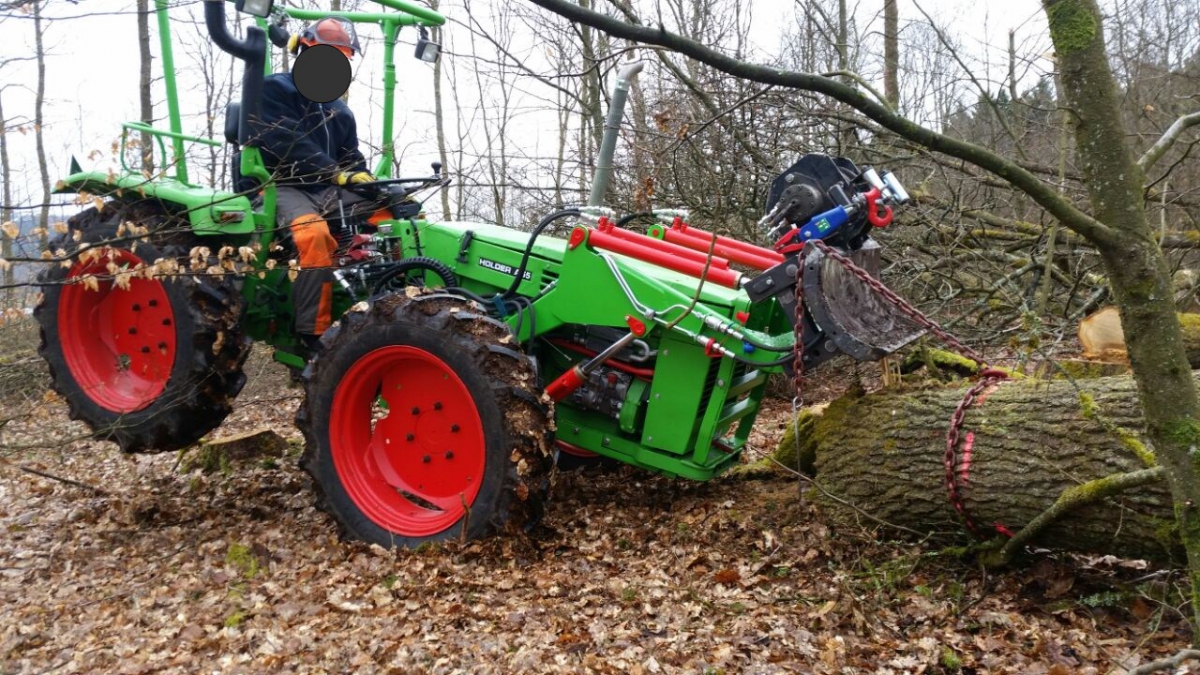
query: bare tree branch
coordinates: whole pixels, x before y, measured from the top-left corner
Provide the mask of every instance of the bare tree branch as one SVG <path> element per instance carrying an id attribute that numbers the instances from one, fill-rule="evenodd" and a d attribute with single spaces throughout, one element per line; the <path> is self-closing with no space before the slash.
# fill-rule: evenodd
<path id="1" fill-rule="evenodd" d="M 894 104 L 861 76 L 854 72 L 846 70 L 838 70 L 822 73 L 822 76 L 831 78 L 837 76 L 844 77 L 852 80 L 865 89 L 874 96 L 889 109 L 894 111 L 896 109 Z"/>
<path id="2" fill-rule="evenodd" d="M 724 114 L 721 109 L 703 87 L 685 73 L 664 52 L 656 51 L 655 54 L 672 75 L 693 93 L 714 119 L 720 118 Z M 773 167 L 776 162 L 748 141 L 739 128 L 726 126 L 726 128 L 741 147 L 754 158 L 755 162 L 764 167 Z M 637 22 L 637 18 L 629 5 L 621 0 L 611 0 L 612 4 L 618 8 L 631 22 Z M 669 45 L 660 45 L 669 48 Z"/>
<path id="3" fill-rule="evenodd" d="M 996 175 L 1024 192 L 1068 227 L 1093 241 L 1114 242 L 1117 235 L 1113 229 L 1080 210 L 1061 197 L 1055 189 L 1018 165 L 982 147 L 935 132 L 900 115 L 851 86 L 817 74 L 798 72 L 741 61 L 660 27 L 654 28 L 635 25 L 572 4 L 564 0 L 531 0 L 535 4 L 575 21 L 608 32 L 616 37 L 667 47 L 733 76 L 758 82 L 821 93 L 850 106 L 900 136 L 978 166 Z"/>
<path id="4" fill-rule="evenodd" d="M 1195 659 L 1200 659 L 1200 650 L 1192 649 L 1184 649 L 1171 657 L 1151 662 L 1127 671 L 1127 675 L 1147 675 L 1151 673 L 1169 670 L 1173 670 L 1177 668 L 1187 661 Z"/>
<path id="5" fill-rule="evenodd" d="M 1200 110 L 1183 116 L 1176 120 L 1160 138 L 1145 153 L 1137 162 L 1144 172 L 1157 163 L 1168 150 L 1174 145 L 1185 130 L 1200 123 Z"/>
<path id="6" fill-rule="evenodd" d="M 915 0 L 914 5 L 927 21 L 942 45 L 959 65 L 970 80 L 975 86 L 981 96 L 992 110 L 997 120 L 1007 134 L 1014 142 L 1014 146 L 1019 156 L 1023 159 L 1027 159 L 1019 139 L 1015 134 L 1009 124 L 1005 114 L 998 106 L 987 89 L 979 81 L 975 74 L 966 64 L 940 28 L 936 25 L 931 17 Z M 1015 107 L 1016 101 L 1014 96 L 1012 103 Z"/>

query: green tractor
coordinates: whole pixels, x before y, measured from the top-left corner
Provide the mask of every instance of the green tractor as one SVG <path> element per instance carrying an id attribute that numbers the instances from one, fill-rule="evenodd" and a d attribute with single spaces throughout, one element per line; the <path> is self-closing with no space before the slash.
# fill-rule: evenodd
<path id="1" fill-rule="evenodd" d="M 285 44 L 288 34 L 271 15 L 312 22 L 331 13 L 272 6 L 270 0 L 238 0 L 238 9 L 258 17 L 240 40 L 228 33 L 224 0 L 204 0 L 206 25 L 216 45 L 245 63 L 240 105 L 229 106 L 225 141 L 236 148 L 233 191 L 193 184 L 184 161 L 186 146 L 222 142 L 182 134 L 166 0 L 156 0 L 171 130 L 127 122 L 123 133 L 153 136 L 166 169 L 152 178 L 123 164 L 121 173 L 73 170 L 58 188 L 104 202 L 69 219 L 68 230 L 55 245 L 66 257 L 40 277 L 44 298 L 36 310 L 54 388 L 67 400 L 72 416 L 129 452 L 171 451 L 193 443 L 222 423 L 245 380 L 242 367 L 253 339 L 272 345 L 276 359 L 301 372 L 307 396 L 296 418 L 307 442 L 302 464 L 314 480 L 319 506 L 333 516 L 347 535 L 389 547 L 457 537 L 474 538 L 533 523 L 554 464 L 609 460 L 672 476 L 707 481 L 738 462 L 759 409 L 769 374 L 816 366 L 841 353 L 862 360 L 879 359 L 920 335 L 919 327 L 879 299 L 867 274 L 878 272 L 879 248 L 869 235 L 908 197 L 894 175 L 859 169 L 847 159 L 807 154 L 774 181 L 761 224 L 773 247 L 756 246 L 694 228 L 683 213 L 657 211 L 648 235 L 633 232 L 602 206 L 625 95 L 637 66 L 621 71 L 589 205 L 548 214 L 530 233 L 476 222 L 428 222 L 416 197 L 449 182 L 436 163 L 430 176 L 392 179 L 395 40 L 402 27 L 418 28 L 418 55 L 437 56 L 424 28 L 443 25 L 443 15 L 401 0 L 378 0 L 380 12 L 332 12 L 353 23 L 378 25 L 383 34 L 383 137 L 374 182 L 355 186 L 385 204 L 387 217 L 341 219 L 332 304 L 336 321 L 315 346 L 300 339 L 293 327 L 294 244 L 275 227 L 276 187 L 253 138 L 270 44 Z"/>

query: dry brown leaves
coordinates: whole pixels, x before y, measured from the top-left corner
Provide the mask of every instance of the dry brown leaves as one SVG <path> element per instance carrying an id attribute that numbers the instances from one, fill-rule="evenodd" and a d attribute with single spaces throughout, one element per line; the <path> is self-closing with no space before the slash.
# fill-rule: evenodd
<path id="1" fill-rule="evenodd" d="M 0 672 L 242 672 L 951 673 L 1100 673 L 1174 652 L 1188 641 L 1180 613 L 1154 598 L 1151 586 L 1176 579 L 1110 561 L 1053 560 L 988 578 L 956 560 L 909 543 L 880 543 L 868 531 L 831 531 L 812 507 L 799 503 L 793 482 L 724 480 L 705 485 L 660 479 L 630 470 L 558 476 L 545 523 L 531 539 L 509 538 L 396 553 L 338 540 L 332 520 L 314 509 L 307 478 L 295 467 L 295 455 L 244 461 L 225 473 L 179 472 L 176 455 L 124 457 L 106 442 L 80 441 L 57 448 L 6 453 L 0 468 Z M 251 382 L 234 416 L 214 435 L 235 434 L 266 425 L 299 443 L 290 421 L 300 394 L 260 353 L 250 363 Z M 78 435 L 56 397 L 0 430 L 0 444 Z M 104 496 L 18 471 L 20 463 L 103 488 Z M 780 420 L 766 419 L 763 440 L 768 442 Z"/>

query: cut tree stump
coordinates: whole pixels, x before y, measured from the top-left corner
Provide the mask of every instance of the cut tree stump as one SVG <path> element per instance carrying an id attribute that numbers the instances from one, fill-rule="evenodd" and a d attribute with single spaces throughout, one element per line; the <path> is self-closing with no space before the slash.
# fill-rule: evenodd
<path id="1" fill-rule="evenodd" d="M 1171 563 L 1182 559 L 1169 490 L 1140 436 L 1143 424 L 1133 378 L 1124 376 L 1086 380 L 1078 391 L 1069 380 L 1008 380 L 985 392 L 966 413 L 956 466 L 965 507 L 984 537 L 1003 537 L 1002 531 L 1017 533 L 1063 497 L 1083 501 L 1110 486 L 1092 482 L 1116 475 L 1148 483 L 1069 511 L 1025 542 L 1033 546 Z M 833 402 L 819 416 L 802 412 L 799 421 L 800 467 L 813 474 L 825 494 L 814 495 L 836 519 L 869 523 L 870 518 L 947 540 L 966 531 L 947 494 L 944 458 L 949 422 L 966 389 L 964 385 L 920 390 L 889 389 L 870 395 L 849 395 Z M 795 425 L 789 425 L 774 457 L 785 466 L 797 467 Z"/>
<path id="2" fill-rule="evenodd" d="M 290 447 L 288 441 L 270 428 L 261 427 L 246 432 L 215 439 L 205 439 L 185 453 L 192 454 L 190 458 L 185 457 L 181 463 L 181 469 L 186 472 L 198 467 L 207 473 L 226 470 L 232 463 L 262 458 L 271 459 L 282 457 Z"/>

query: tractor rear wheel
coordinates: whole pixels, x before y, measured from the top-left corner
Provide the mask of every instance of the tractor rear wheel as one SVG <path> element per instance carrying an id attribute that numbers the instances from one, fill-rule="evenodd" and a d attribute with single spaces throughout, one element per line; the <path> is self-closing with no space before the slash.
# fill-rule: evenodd
<path id="1" fill-rule="evenodd" d="M 541 513 L 541 496 L 552 462 L 547 434 L 552 428 L 551 403 L 542 398 L 533 362 L 520 351 L 507 325 L 487 317 L 460 297 L 434 293 L 411 298 L 394 292 L 352 309 L 322 337 L 321 350 L 305 371 L 306 400 L 296 419 L 306 437 L 306 450 L 302 463 L 314 480 L 319 507 L 332 515 L 348 536 L 387 547 L 414 547 L 426 542 L 463 537 L 473 539 L 533 523 Z"/>
<path id="2" fill-rule="evenodd" d="M 40 354 L 48 363 L 53 389 L 65 398 L 72 418 L 88 423 L 96 437 L 115 441 L 126 452 L 170 451 L 188 446 L 222 423 L 246 379 L 241 369 L 251 343 L 239 327 L 243 303 L 232 277 L 173 275 L 147 279 L 127 272 L 169 258 L 182 259 L 185 269 L 189 249 L 178 242 L 185 236 L 175 231 L 170 238 L 175 242 L 157 247 L 153 243 L 167 239 L 153 235 L 132 242 L 118 230 L 126 220 L 159 232 L 170 219 L 159 210 L 110 203 L 101 210 L 92 207 L 70 219 L 67 233 L 51 247 L 73 254 L 69 266 L 54 265 L 38 277 L 43 296 L 34 313 L 41 330 Z"/>

